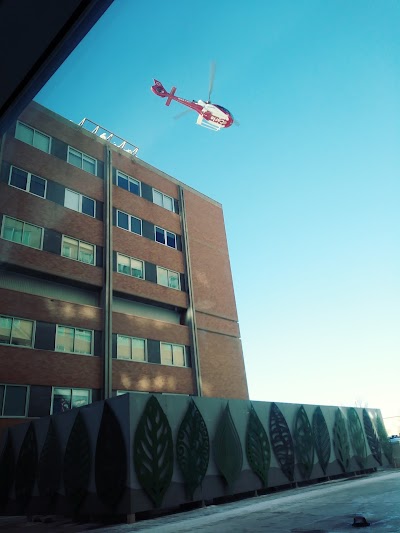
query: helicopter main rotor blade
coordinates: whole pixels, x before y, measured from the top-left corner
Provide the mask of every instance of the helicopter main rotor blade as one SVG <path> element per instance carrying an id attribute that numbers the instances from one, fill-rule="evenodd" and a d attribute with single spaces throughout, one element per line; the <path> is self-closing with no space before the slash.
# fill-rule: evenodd
<path id="1" fill-rule="evenodd" d="M 187 109 L 182 112 L 178 114 L 173 117 L 176 121 L 177 120 L 181 118 L 185 115 L 191 112 L 193 110 L 191 109 Z"/>
<path id="2" fill-rule="evenodd" d="M 211 100 L 211 95 L 213 88 L 214 81 L 216 68 L 216 64 L 214 60 L 212 63 L 211 61 L 210 74 L 209 89 L 208 98 L 208 102 L 212 101 Z"/>

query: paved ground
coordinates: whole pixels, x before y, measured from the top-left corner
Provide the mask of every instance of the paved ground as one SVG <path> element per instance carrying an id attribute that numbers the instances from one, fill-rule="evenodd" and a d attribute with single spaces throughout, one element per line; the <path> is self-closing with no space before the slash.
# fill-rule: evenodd
<path id="1" fill-rule="evenodd" d="M 353 517 L 359 514 L 365 516 L 371 526 L 360 531 L 393 532 L 400 533 L 400 470 L 387 470 L 364 477 L 333 481 L 308 487 L 295 489 L 223 505 L 208 507 L 188 512 L 171 515 L 130 525 L 125 524 L 116 526 L 103 527 L 93 524 L 78 525 L 67 521 L 39 525 L 16 518 L 14 524 L 0 521 L 0 531 L 15 532 L 21 533 L 21 529 L 28 529 L 29 533 L 47 531 L 77 532 L 92 529 L 104 533 L 152 532 L 159 533 L 191 533 L 195 531 L 210 533 L 257 533 L 261 532 L 282 533 L 343 533 L 358 530 L 352 527 Z"/>

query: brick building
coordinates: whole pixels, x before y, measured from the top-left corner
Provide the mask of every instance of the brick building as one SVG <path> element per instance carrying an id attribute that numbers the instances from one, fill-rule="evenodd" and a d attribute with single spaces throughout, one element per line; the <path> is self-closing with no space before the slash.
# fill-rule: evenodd
<path id="1" fill-rule="evenodd" d="M 248 398 L 248 393 L 221 205 L 135 157 L 136 149 L 104 129 L 77 125 L 32 102 L 2 140 L 0 156 L 0 428 L 30 417 L 44 416 L 126 391 L 158 392 L 233 398 Z"/>

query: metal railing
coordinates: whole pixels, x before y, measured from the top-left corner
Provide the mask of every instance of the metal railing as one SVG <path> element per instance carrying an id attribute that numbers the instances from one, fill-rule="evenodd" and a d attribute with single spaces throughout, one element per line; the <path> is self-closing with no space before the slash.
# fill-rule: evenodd
<path id="1" fill-rule="evenodd" d="M 105 140 L 109 142 L 117 147 L 122 149 L 131 155 L 136 156 L 138 152 L 139 148 L 134 145 L 121 137 L 118 136 L 109 130 L 101 126 L 96 123 L 85 117 L 78 125 Z"/>

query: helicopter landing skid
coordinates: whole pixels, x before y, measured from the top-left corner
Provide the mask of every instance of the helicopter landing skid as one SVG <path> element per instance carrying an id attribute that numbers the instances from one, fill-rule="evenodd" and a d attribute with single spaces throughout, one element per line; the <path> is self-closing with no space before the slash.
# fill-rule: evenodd
<path id="1" fill-rule="evenodd" d="M 202 115 L 199 115 L 196 122 L 199 125 L 207 129 L 209 129 L 213 131 L 219 131 L 221 128 L 221 126 L 205 119 Z"/>

